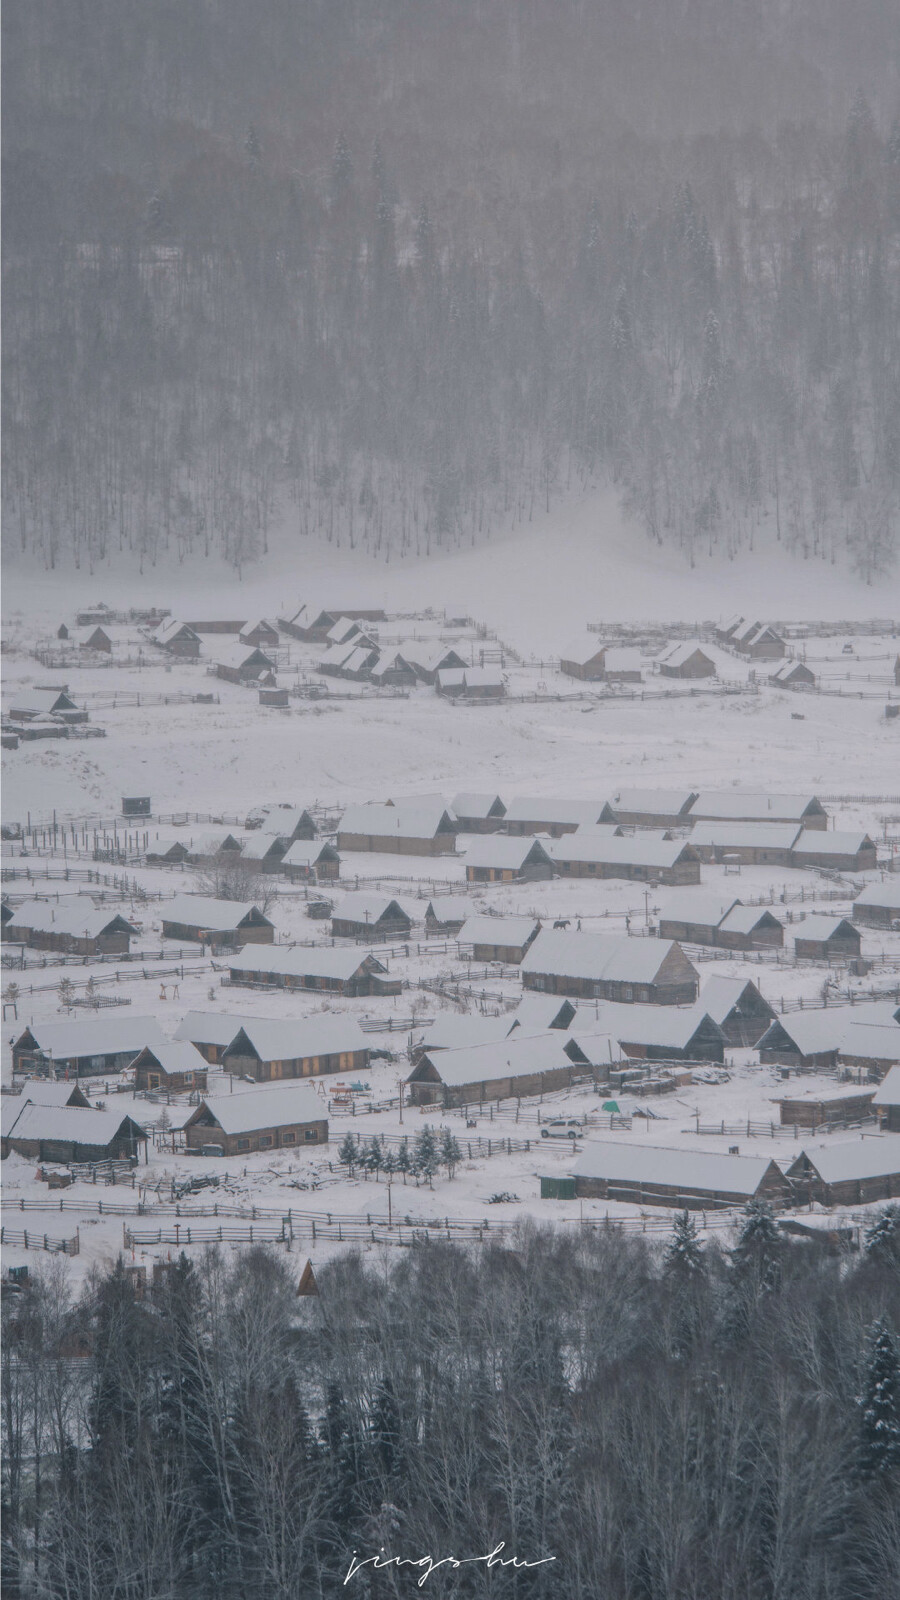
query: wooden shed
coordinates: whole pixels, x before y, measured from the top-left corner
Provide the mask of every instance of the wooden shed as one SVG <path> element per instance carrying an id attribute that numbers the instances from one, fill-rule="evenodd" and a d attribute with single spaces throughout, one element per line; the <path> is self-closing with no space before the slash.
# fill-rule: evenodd
<path id="1" fill-rule="evenodd" d="M 776 1016 L 775 1011 L 751 979 L 712 976 L 705 981 L 696 1006 L 711 1017 L 722 1031 L 726 1044 L 733 1047 L 755 1047 Z"/>
<path id="2" fill-rule="evenodd" d="M 803 661 L 785 660 L 769 675 L 769 682 L 775 686 L 798 687 L 810 687 L 815 686 L 816 680 L 814 673 Z"/>
<path id="3" fill-rule="evenodd" d="M 454 853 L 457 828 L 441 801 L 391 805 L 365 804 L 350 807 L 344 814 L 338 827 L 337 848 L 341 854 L 348 851 L 430 856 Z"/>
<path id="4" fill-rule="evenodd" d="M 900 874 L 884 877 L 881 882 L 868 884 L 853 902 L 852 921 L 864 926 L 888 929 L 896 925 L 900 927 Z"/>
<path id="5" fill-rule="evenodd" d="M 801 831 L 798 823 L 733 822 L 696 822 L 691 833 L 691 842 L 701 860 L 721 864 L 729 860 L 745 865 L 776 865 L 788 867 L 793 864 L 793 847 Z"/>
<path id="6" fill-rule="evenodd" d="M 706 1012 L 701 999 L 688 1008 L 647 1004 L 629 1004 L 605 1001 L 598 1004 L 593 1012 L 582 1012 L 586 1027 L 602 1032 L 613 1038 L 629 1058 L 650 1061 L 700 1061 L 720 1064 L 724 1062 L 725 1039 L 721 1028 Z M 577 1017 L 571 1025 L 572 1034 L 579 1039 L 581 1024 Z"/>
<path id="7" fill-rule="evenodd" d="M 668 840 L 637 834 L 625 837 L 609 834 L 606 829 L 579 828 L 576 833 L 549 842 L 547 848 L 555 870 L 562 876 L 588 876 L 604 879 L 622 879 L 645 883 L 674 885 L 697 884 L 700 880 L 700 860 L 691 843 L 685 839 Z"/>
<path id="8" fill-rule="evenodd" d="M 350 997 L 400 994 L 402 980 L 389 978 L 385 965 L 376 957 L 353 947 L 312 947 L 294 946 L 263 950 L 246 947 L 229 965 L 229 976 L 231 984 L 257 987 L 335 993 Z"/>
<path id="9" fill-rule="evenodd" d="M 693 1150 L 622 1143 L 590 1141 L 579 1154 L 572 1170 L 576 1198 L 596 1198 L 680 1209 L 716 1209 L 746 1205 L 751 1199 L 766 1199 L 779 1209 L 791 1202 L 791 1187 L 774 1161 L 766 1157 L 746 1157 Z"/>
<path id="10" fill-rule="evenodd" d="M 900 1064 L 891 1068 L 872 1097 L 872 1107 L 879 1115 L 886 1130 L 894 1134 L 900 1134 Z"/>
<path id="11" fill-rule="evenodd" d="M 718 947 L 740 951 L 746 951 L 784 947 L 784 926 L 769 909 L 737 903 L 725 916 L 717 929 L 715 942 Z"/>
<path id="12" fill-rule="evenodd" d="M 477 915 L 468 917 L 457 935 L 461 951 L 471 950 L 474 961 L 497 962 L 516 964 L 520 962 L 540 931 L 541 925 L 537 919 L 526 916 L 501 917 L 486 915 Z"/>
<path id="13" fill-rule="evenodd" d="M 833 1070 L 837 1063 L 837 1054 L 844 1026 L 843 1008 L 826 1008 L 822 1010 L 803 1011 L 776 1017 L 760 1038 L 757 1046 L 761 1063 L 765 1065 L 784 1065 L 810 1071 Z"/>
<path id="14" fill-rule="evenodd" d="M 781 1125 L 812 1128 L 861 1120 L 871 1116 L 874 1089 L 862 1090 L 858 1087 L 838 1088 L 826 1092 L 816 1091 L 773 1097 L 773 1103 L 779 1106 Z"/>
<path id="15" fill-rule="evenodd" d="M 257 682 L 275 672 L 274 661 L 257 646 L 250 646 L 238 643 L 220 652 L 215 664 L 216 676 L 232 683 Z"/>
<path id="16" fill-rule="evenodd" d="M 800 1202 L 816 1202 L 824 1206 L 861 1204 L 900 1197 L 900 1138 L 887 1134 L 879 1138 L 863 1138 L 858 1140 L 805 1148 L 786 1171 Z"/>
<path id="17" fill-rule="evenodd" d="M 622 788 L 618 790 L 604 806 L 601 815 L 601 823 L 627 825 L 644 828 L 663 829 L 690 826 L 689 811 L 697 796 L 695 791 L 684 790 Z"/>
<path id="18" fill-rule="evenodd" d="M 456 936 L 469 914 L 471 904 L 463 894 L 453 896 L 435 896 L 426 905 L 424 920 L 426 936 L 448 937 L 452 938 Z"/>
<path id="19" fill-rule="evenodd" d="M 162 1045 L 166 1041 L 155 1018 L 131 1014 L 128 1008 L 116 1009 L 113 1013 L 99 1014 L 92 1018 L 35 1023 L 25 1028 L 12 1042 L 13 1069 L 15 1073 L 52 1070 L 76 1077 L 110 1074 L 125 1070 L 145 1045 Z"/>
<path id="20" fill-rule="evenodd" d="M 181 622 L 175 619 L 168 619 L 159 625 L 152 635 L 152 641 L 172 655 L 187 659 L 198 659 L 200 654 L 201 642 L 199 633 L 187 623 Z"/>
<path id="21" fill-rule="evenodd" d="M 861 951 L 861 938 L 858 928 L 847 918 L 813 914 L 799 923 L 793 940 L 795 954 L 798 959 L 809 959 L 831 961 L 840 961 L 859 958 Z"/>
<path id="22" fill-rule="evenodd" d="M 799 867 L 820 867 L 840 871 L 861 872 L 874 870 L 877 864 L 875 844 L 869 835 L 863 831 L 836 830 L 825 832 L 809 832 L 803 829 L 794 844 L 792 854 L 792 865 Z"/>
<path id="23" fill-rule="evenodd" d="M 147 1091 L 165 1090 L 173 1093 L 206 1092 L 208 1077 L 207 1063 L 194 1045 L 186 1040 L 171 1040 L 162 1045 L 144 1046 L 132 1063 L 136 1090 Z"/>
<path id="24" fill-rule="evenodd" d="M 356 1018 L 343 1015 L 281 1020 L 245 1020 L 222 1054 L 222 1063 L 227 1072 L 264 1082 L 344 1072 L 364 1072 L 369 1066 L 369 1046 Z"/>
<path id="25" fill-rule="evenodd" d="M 658 665 L 661 675 L 673 678 L 686 679 L 695 679 L 716 676 L 716 666 L 713 660 L 696 640 L 686 640 L 668 646 L 657 658 Z"/>
<path id="26" fill-rule="evenodd" d="M 553 864 L 546 848 L 538 839 L 491 835 L 469 841 L 464 854 L 467 882 L 505 882 L 546 880 L 553 876 Z"/>
<path id="27" fill-rule="evenodd" d="M 659 917 L 659 934 L 661 938 L 715 946 L 719 927 L 732 908 L 740 903 L 736 898 L 722 898 L 718 895 L 692 890 L 668 897 Z"/>
<path id="28" fill-rule="evenodd" d="M 810 828 L 826 830 L 828 826 L 828 815 L 818 798 L 808 794 L 779 794 L 760 792 L 745 792 L 736 789 L 700 791 L 689 813 L 690 822 L 736 823 L 794 823 L 797 828 Z"/>
<path id="29" fill-rule="evenodd" d="M 281 870 L 291 882 L 309 882 L 336 881 L 340 874 L 340 855 L 336 848 L 323 840 L 296 840 L 290 845 L 281 862 Z"/>
<path id="30" fill-rule="evenodd" d="M 258 618 L 246 622 L 240 631 L 239 636 L 240 644 L 259 647 L 265 649 L 277 648 L 279 643 L 279 633 L 277 627 L 264 618 Z"/>
<path id="31" fill-rule="evenodd" d="M 731 641 L 737 651 L 751 659 L 770 659 L 779 660 L 784 657 L 786 648 L 785 640 L 771 626 L 756 622 L 747 627 L 736 629 Z"/>
<path id="32" fill-rule="evenodd" d="M 658 939 L 638 939 L 609 934 L 577 933 L 542 930 L 522 962 L 523 986 L 528 989 L 586 999 L 604 999 L 663 1005 L 693 1004 L 700 987 L 696 971 L 677 943 Z"/>
<path id="33" fill-rule="evenodd" d="M 224 1155 L 231 1156 L 276 1149 L 301 1147 L 328 1142 L 328 1122 L 323 1101 L 310 1085 L 292 1084 L 244 1092 L 205 1097 L 185 1124 L 185 1138 L 188 1150 L 199 1151 L 205 1146 L 220 1146 Z"/>
<path id="34" fill-rule="evenodd" d="M 91 629 L 86 630 L 85 634 L 78 640 L 79 647 L 105 654 L 112 654 L 112 641 L 109 635 L 103 627 L 99 625 Z"/>
<path id="35" fill-rule="evenodd" d="M 467 665 L 461 654 L 452 647 L 440 642 L 428 641 L 407 641 L 401 648 L 405 659 L 413 669 L 419 681 L 432 687 L 437 684 L 438 674 L 443 671 L 464 669 Z"/>
<path id="36" fill-rule="evenodd" d="M 128 953 L 135 930 L 124 917 L 108 908 L 97 908 L 87 896 L 76 895 L 60 902 L 40 901 L 27 901 L 15 908 L 12 917 L 3 928 L 3 939 L 23 943 L 35 949 L 88 956 L 93 955 Z"/>
<path id="37" fill-rule="evenodd" d="M 63 1163 L 129 1159 L 135 1160 L 146 1147 L 147 1137 L 145 1130 L 130 1117 L 116 1111 L 87 1109 L 75 1106 L 46 1106 L 28 1101 L 1 1140 L 4 1159 L 12 1151 L 32 1160 Z"/>
<path id="38" fill-rule="evenodd" d="M 175 898 L 162 912 L 162 933 L 164 938 L 233 948 L 248 944 L 272 944 L 274 940 L 274 925 L 254 903 L 222 900 L 196 895 L 186 895 Z"/>
<path id="39" fill-rule="evenodd" d="M 331 923 L 331 936 L 373 942 L 397 938 L 409 938 L 412 928 L 412 918 L 408 910 L 397 900 L 386 896 L 360 891 L 346 895 L 334 910 Z"/>
<path id="40" fill-rule="evenodd" d="M 558 1029 L 544 1034 L 516 1035 L 501 1040 L 454 1049 L 425 1051 L 407 1079 L 410 1101 L 417 1105 L 438 1104 L 447 1107 L 482 1104 L 512 1096 L 521 1097 L 566 1088 L 576 1076 L 583 1076 L 587 1066 L 585 1059 L 573 1060 L 565 1049 L 569 1036 Z"/>
<path id="41" fill-rule="evenodd" d="M 517 796 L 509 804 L 504 822 L 505 833 L 515 836 L 545 834 L 558 838 L 583 826 L 591 827 L 600 823 L 605 802 L 598 800 L 567 799 L 563 797 L 545 797 Z"/>
<path id="42" fill-rule="evenodd" d="M 466 833 L 494 833 L 501 827 L 506 815 L 506 806 L 498 795 L 487 793 L 462 792 L 454 796 L 451 802 L 450 809 L 456 820 L 459 830 Z"/>
<path id="43" fill-rule="evenodd" d="M 560 671 L 564 674 L 582 681 L 601 681 L 604 676 L 604 657 L 607 646 L 599 641 L 595 636 L 589 636 L 585 639 L 578 641 L 564 650 L 560 659 Z"/>

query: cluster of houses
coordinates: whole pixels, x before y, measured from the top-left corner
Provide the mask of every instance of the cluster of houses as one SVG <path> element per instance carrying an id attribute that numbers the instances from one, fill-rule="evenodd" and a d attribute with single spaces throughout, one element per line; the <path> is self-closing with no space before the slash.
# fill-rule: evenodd
<path id="1" fill-rule="evenodd" d="M 324 636 L 325 649 L 317 664 L 317 670 L 324 675 L 359 682 L 368 681 L 379 687 L 414 687 L 420 684 L 433 687 L 439 695 L 454 699 L 479 700 L 501 700 L 506 692 L 505 678 L 500 667 L 467 663 L 457 649 L 443 640 L 410 640 L 382 647 L 375 632 L 359 617 L 340 614 Z"/>
<path id="2" fill-rule="evenodd" d="M 784 925 L 766 907 L 746 906 L 737 897 L 725 898 L 701 893 L 670 898 L 660 915 L 658 929 L 660 937 L 736 951 L 749 951 L 784 948 Z M 794 953 L 797 959 L 840 961 L 861 959 L 861 939 L 859 928 L 846 918 L 832 915 L 811 915 L 798 922 L 793 933 Z"/>
<path id="3" fill-rule="evenodd" d="M 644 655 L 635 647 L 600 640 L 597 636 L 588 634 L 565 650 L 560 658 L 560 670 L 566 675 L 581 681 L 612 685 L 642 683 L 646 673 L 656 673 L 665 678 L 687 680 L 710 679 L 717 677 L 716 660 L 700 638 L 691 638 L 670 642 L 656 653 Z M 715 630 L 715 641 L 719 646 L 751 663 L 767 663 L 766 676 L 772 685 L 792 688 L 816 686 L 816 676 L 804 661 L 789 657 L 786 639 L 772 625 L 735 615 Z"/>

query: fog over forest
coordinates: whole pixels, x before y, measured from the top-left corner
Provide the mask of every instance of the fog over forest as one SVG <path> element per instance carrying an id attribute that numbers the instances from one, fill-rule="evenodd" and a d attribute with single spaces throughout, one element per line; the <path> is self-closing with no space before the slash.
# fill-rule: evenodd
<path id="1" fill-rule="evenodd" d="M 591 483 L 612 483 L 651 541 L 682 548 L 688 561 L 752 546 L 762 525 L 797 553 L 845 562 L 874 582 L 894 562 L 900 491 L 900 30 L 896 0 L 383 0 L 7 0 L 4 10 L 4 498 L 8 550 L 30 549 L 48 566 L 97 563 L 128 549 L 151 561 L 208 551 L 242 567 L 263 552 L 274 522 L 389 558 L 480 540 L 498 522 L 522 521 Z"/>

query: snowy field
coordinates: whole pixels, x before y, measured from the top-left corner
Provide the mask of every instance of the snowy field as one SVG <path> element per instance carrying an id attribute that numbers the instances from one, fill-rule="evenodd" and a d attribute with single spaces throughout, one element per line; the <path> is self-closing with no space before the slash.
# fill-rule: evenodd
<path id="1" fill-rule="evenodd" d="M 611 693 L 561 675 L 553 662 L 591 623 L 649 619 L 719 620 L 734 609 L 809 622 L 900 615 L 899 596 L 864 588 L 827 567 L 770 561 L 688 572 L 647 547 L 599 498 L 580 507 L 549 562 L 547 526 L 406 568 L 376 567 L 350 552 L 315 553 L 279 578 L 265 568 L 243 583 L 189 571 L 10 576 L 5 592 L 4 707 L 19 690 L 62 682 L 105 737 L 24 743 L 4 755 L 3 817 L 7 823 L 69 824 L 67 848 L 22 857 L 20 844 L 4 844 L 5 889 L 14 897 L 87 893 L 84 878 L 57 876 L 95 866 L 75 835 L 111 827 L 123 795 L 150 794 L 155 819 L 137 826 L 151 849 L 209 831 L 208 817 L 241 827 L 250 809 L 277 801 L 341 812 L 350 802 L 469 791 L 608 799 L 620 786 L 741 789 L 818 794 L 836 828 L 867 830 L 879 846 L 879 877 L 900 838 L 900 721 L 883 713 L 896 688 L 897 625 L 837 635 L 812 628 L 790 648 L 811 665 L 826 692 L 793 692 L 768 685 L 767 667 L 709 645 L 719 677 L 692 685 L 659 677 L 646 650 L 642 683 Z M 496 1227 L 527 1215 L 569 1226 L 608 1214 L 654 1230 L 668 1226 L 668 1213 L 612 1203 L 541 1201 L 539 1176 L 568 1171 L 572 1154 L 565 1141 L 541 1140 L 539 1121 L 560 1113 L 586 1118 L 585 1131 L 631 1141 L 771 1156 L 785 1166 L 801 1147 L 790 1135 L 697 1137 L 696 1124 L 777 1121 L 781 1076 L 747 1051 L 728 1052 L 728 1082 L 694 1084 L 646 1103 L 655 1114 L 611 1133 L 592 1086 L 483 1111 L 472 1130 L 463 1115 L 399 1106 L 410 1036 L 441 1012 L 505 1013 L 522 997 L 518 975 L 469 966 L 440 939 L 429 950 L 421 921 L 429 896 L 460 891 L 471 911 L 504 911 L 641 937 L 671 894 L 629 882 L 562 881 L 466 887 L 461 858 L 347 854 L 329 898 L 364 884 L 400 898 L 414 917 L 413 935 L 385 958 L 405 986 L 399 997 L 345 1001 L 222 987 L 222 960 L 163 946 L 160 924 L 167 899 L 199 886 L 190 868 L 100 866 L 100 872 L 127 874 L 128 888 L 115 906 L 141 926 L 135 944 L 147 960 L 123 964 L 114 991 L 171 1033 L 189 1008 L 287 1018 L 345 1009 L 380 1025 L 371 1042 L 395 1058 L 374 1063 L 356 1116 L 333 1108 L 327 1149 L 204 1162 L 154 1146 L 131 1187 L 76 1186 L 51 1197 L 32 1163 L 12 1154 L 3 1165 L 5 1226 L 81 1240 L 75 1271 L 115 1258 L 126 1235 L 163 1231 L 160 1243 L 135 1243 L 133 1260 L 147 1264 L 184 1244 L 182 1222 L 160 1199 L 179 1181 L 213 1165 L 222 1182 L 202 1200 L 245 1213 L 255 1205 L 274 1227 L 289 1209 L 297 1220 L 290 1247 L 300 1260 L 344 1247 L 321 1218 L 353 1218 L 364 1249 L 384 1248 L 377 1224 L 389 1214 L 386 1182 L 342 1173 L 335 1154 L 345 1131 L 412 1138 L 424 1122 L 493 1144 L 429 1186 L 393 1180 L 392 1215 Z M 82 605 L 100 598 L 114 606 L 161 604 L 177 616 L 279 616 L 307 604 L 384 606 L 381 641 L 444 640 L 475 665 L 502 652 L 508 699 L 496 705 L 453 705 L 424 685 L 393 695 L 330 679 L 326 699 L 292 696 L 287 710 L 260 708 L 256 688 L 227 683 L 209 674 L 221 640 L 205 634 L 199 663 L 168 662 L 133 625 L 113 626 L 114 666 L 71 656 L 63 667 L 44 667 L 32 652 Z M 862 952 L 875 963 L 866 977 L 792 959 L 785 955 L 742 956 L 687 947 L 701 975 L 751 976 L 775 1007 L 840 998 L 878 996 L 900 986 L 900 934 L 864 929 Z M 817 911 L 846 916 L 865 874 L 830 876 L 784 867 L 745 867 L 738 877 L 704 864 L 701 890 L 747 901 L 769 900 L 783 920 Z M 4 1017 L 3 1081 L 10 1076 L 9 1039 L 28 1023 L 60 1018 L 59 977 L 111 994 L 111 963 L 19 971 L 17 1017 Z M 327 939 L 327 926 L 308 919 L 306 891 L 275 876 L 271 915 L 279 943 Z M 185 1100 L 163 1107 L 89 1079 L 89 1094 L 146 1125 L 177 1127 L 190 1110 Z M 278 683 L 301 690 L 327 682 L 315 673 L 322 647 L 281 636 Z M 136 1212 L 143 1186 L 146 1216 L 100 1215 L 98 1202 Z M 209 1091 L 226 1087 L 225 1075 L 213 1068 Z M 530 1146 L 497 1153 L 498 1138 Z M 8 1262 L 36 1259 L 12 1245 Z M 803 1077 L 803 1090 L 835 1083 Z M 474 617 L 482 630 L 453 621 Z"/>

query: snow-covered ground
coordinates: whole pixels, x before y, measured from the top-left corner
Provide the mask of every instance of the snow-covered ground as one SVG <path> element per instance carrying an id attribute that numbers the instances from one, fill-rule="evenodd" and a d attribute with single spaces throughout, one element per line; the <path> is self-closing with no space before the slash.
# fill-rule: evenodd
<path id="1" fill-rule="evenodd" d="M 834 569 L 777 558 L 688 571 L 666 552 L 653 551 L 601 495 L 573 509 L 564 530 L 546 520 L 483 547 L 401 567 L 375 566 L 354 552 L 306 550 L 294 566 L 276 551 L 251 579 L 188 568 L 166 573 L 10 574 L 5 591 L 4 702 L 16 688 L 63 681 L 105 738 L 27 743 L 4 755 L 4 820 L 114 818 L 124 794 L 151 794 L 155 816 L 195 812 L 237 823 L 254 807 L 274 800 L 339 810 L 352 801 L 470 790 L 607 799 L 622 785 L 760 789 L 831 796 L 834 827 L 868 829 L 886 857 L 900 824 L 900 722 L 883 716 L 893 685 L 896 633 L 808 636 L 795 647 L 834 694 L 794 693 L 769 687 L 763 662 L 753 685 L 748 664 L 713 646 L 718 685 L 665 682 L 645 661 L 644 685 L 612 696 L 562 676 L 547 661 L 594 622 L 650 618 L 717 619 L 735 610 L 805 620 L 897 614 L 899 594 L 865 589 Z M 401 696 L 375 696 L 331 679 L 328 699 L 292 698 L 288 710 L 261 710 L 255 692 L 208 676 L 220 640 L 206 635 L 200 664 L 168 663 L 132 627 L 113 628 L 115 652 L 133 665 L 42 667 L 31 652 L 82 604 L 100 598 L 116 606 L 162 604 L 178 615 L 282 616 L 298 603 L 383 605 L 390 614 L 432 608 L 437 615 L 381 623 L 381 639 L 448 638 L 468 661 L 504 646 L 509 699 L 497 706 L 454 706 L 423 685 Z M 637 1207 L 539 1200 L 539 1176 L 568 1169 L 572 1154 L 563 1141 L 541 1140 L 534 1102 L 482 1115 L 472 1131 L 458 1114 L 391 1108 L 332 1115 L 328 1150 L 217 1161 L 223 1203 L 342 1215 L 387 1215 L 386 1185 L 336 1171 L 336 1148 L 346 1128 L 395 1136 L 445 1122 L 458 1134 L 531 1140 L 531 1149 L 474 1158 L 429 1188 L 394 1180 L 393 1214 L 508 1223 L 524 1213 L 569 1226 L 578 1216 L 640 1217 Z M 128 878 L 156 898 L 121 903 L 139 921 L 147 965 L 123 963 L 116 991 L 171 1032 L 189 1008 L 292 1018 L 340 1008 L 383 1022 L 456 1010 L 499 1012 L 520 997 L 518 977 L 476 974 L 439 943 L 426 950 L 422 926 L 390 956 L 390 972 L 411 984 L 395 999 L 343 1001 L 224 988 L 208 960 L 189 959 L 176 998 L 159 968 L 179 962 L 174 951 L 159 959 L 164 898 L 196 887 L 191 871 L 128 865 Z M 640 933 L 658 911 L 662 894 L 625 882 L 560 881 L 466 889 L 460 859 L 346 855 L 334 894 L 374 881 L 422 914 L 430 893 L 465 892 L 470 907 L 581 921 L 584 928 Z M 696 1122 L 776 1121 L 779 1076 L 738 1051 L 726 1084 L 698 1084 L 648 1103 L 657 1114 L 607 1137 L 791 1158 L 798 1148 L 789 1137 L 697 1137 Z M 64 1237 L 80 1229 L 79 1271 L 123 1248 L 123 1218 L 98 1215 L 97 1198 L 137 1205 L 137 1190 L 66 1189 L 64 1211 L 15 1212 L 20 1200 L 58 1205 L 29 1163 L 12 1155 L 4 1165 L 5 1225 Z M 738 878 L 704 865 L 703 888 L 747 900 L 771 897 L 781 917 L 817 910 L 846 914 L 853 885 L 788 868 L 745 868 Z M 690 951 L 702 975 L 751 975 L 772 1003 L 819 1002 L 829 972 L 822 966 Z M 4 1022 L 4 1078 L 13 1026 L 58 1017 L 60 966 L 19 972 L 18 1018 Z M 867 978 L 838 977 L 841 989 L 864 995 L 900 979 L 900 935 L 866 931 L 862 953 L 882 959 Z M 276 880 L 280 892 L 271 911 L 279 940 L 322 939 L 328 926 L 307 919 L 305 894 Z M 408 1034 L 374 1033 L 398 1058 L 367 1073 L 374 1101 L 396 1099 Z M 320 649 L 283 638 L 280 683 L 312 683 Z M 539 1113 L 586 1114 L 602 1132 L 601 1096 L 585 1087 L 547 1098 Z M 93 865 L 88 855 L 28 856 L 9 846 L 3 867 L 39 871 Z M 209 1164 L 155 1149 L 140 1182 L 194 1174 Z M 91 1094 L 147 1123 L 163 1109 L 91 1082 Z M 83 880 L 26 882 L 19 877 L 4 885 L 14 894 L 85 892 Z M 209 824 L 137 824 L 150 840 L 194 837 Z M 106 994 L 111 967 L 99 964 L 64 969 L 79 986 L 93 975 Z M 292 1249 L 315 1260 L 338 1245 L 298 1236 Z M 486 639 L 445 619 L 469 615 L 499 637 Z M 464 985 L 460 1001 L 426 986 L 443 979 Z M 174 1245 L 136 1247 L 135 1260 L 148 1262 Z M 518 1202 L 490 1203 L 499 1192 L 516 1194 Z M 174 1125 L 185 1108 L 172 1104 L 165 1113 Z M 34 1259 L 10 1247 L 9 1261 Z M 181 697 L 214 694 L 212 704 Z"/>

